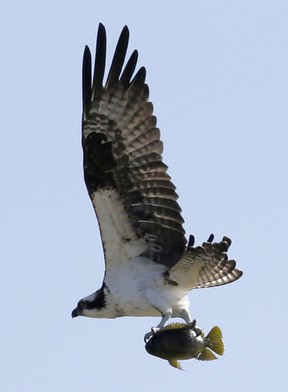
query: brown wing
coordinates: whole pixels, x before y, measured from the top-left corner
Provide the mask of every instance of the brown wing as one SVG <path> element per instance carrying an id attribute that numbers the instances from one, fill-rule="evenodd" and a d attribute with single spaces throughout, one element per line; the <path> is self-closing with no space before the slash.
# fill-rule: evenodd
<path id="1" fill-rule="evenodd" d="M 145 80 L 146 72 L 144 67 L 140 68 L 133 78 L 138 56 L 137 50 L 132 53 L 125 67 L 124 63 L 129 39 L 129 30 L 125 25 L 119 39 L 105 85 L 103 87 L 106 53 L 106 34 L 104 26 L 100 23 L 98 31 L 94 74 L 92 83 L 91 76 L 91 55 L 88 47 L 85 48 L 83 63 L 83 132 L 84 170 L 85 182 L 97 216 L 107 262 L 107 253 L 113 245 L 110 239 L 112 235 L 114 243 L 128 243 L 142 238 L 146 241 L 141 246 L 141 254 L 150 258 L 155 262 L 171 267 L 182 257 L 186 246 L 186 241 L 181 210 L 177 202 L 178 196 L 167 172 L 167 167 L 162 161 L 163 146 L 153 113 L 152 103 L 148 101 L 149 91 Z M 113 255 L 118 252 L 114 249 Z M 114 231 L 115 225 L 119 227 Z"/>

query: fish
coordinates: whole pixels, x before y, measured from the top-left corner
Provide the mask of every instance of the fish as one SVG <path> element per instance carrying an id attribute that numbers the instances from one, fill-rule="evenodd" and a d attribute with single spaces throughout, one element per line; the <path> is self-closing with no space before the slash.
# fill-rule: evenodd
<path id="1" fill-rule="evenodd" d="M 179 361 L 180 360 L 194 359 L 205 361 L 209 361 L 218 359 L 214 353 L 220 355 L 224 355 L 224 345 L 222 332 L 219 326 L 214 326 L 206 337 L 202 329 L 196 327 L 196 320 L 191 321 L 193 322 L 187 324 L 183 323 L 172 323 L 158 330 L 152 330 L 152 336 L 146 343 L 145 348 L 148 353 L 154 356 L 167 360 L 170 365 L 178 369 L 183 370 Z"/>

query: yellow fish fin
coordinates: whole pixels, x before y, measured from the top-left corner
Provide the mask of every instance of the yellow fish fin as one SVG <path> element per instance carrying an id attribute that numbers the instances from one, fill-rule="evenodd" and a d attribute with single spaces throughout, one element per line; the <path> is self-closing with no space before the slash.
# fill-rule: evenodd
<path id="1" fill-rule="evenodd" d="M 217 358 L 214 354 L 209 348 L 205 347 L 203 351 L 197 358 L 199 360 L 208 361 L 217 359 Z"/>
<path id="2" fill-rule="evenodd" d="M 220 355 L 223 355 L 224 353 L 224 346 L 223 337 L 221 329 L 217 326 L 214 326 L 206 337 L 210 340 L 211 344 L 210 348 L 216 353 Z"/>
<path id="3" fill-rule="evenodd" d="M 183 370 L 179 362 L 180 361 L 178 361 L 174 359 L 170 359 L 169 361 L 168 359 L 169 364 L 174 367 L 180 370 Z"/>

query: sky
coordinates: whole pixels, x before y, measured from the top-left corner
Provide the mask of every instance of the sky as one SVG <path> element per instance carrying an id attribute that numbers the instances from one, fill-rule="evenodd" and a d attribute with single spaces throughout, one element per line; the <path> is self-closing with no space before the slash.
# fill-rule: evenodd
<path id="1" fill-rule="evenodd" d="M 11 1 L 1 5 L 0 39 L 1 43 L 0 108 L 1 244 L 0 283 L 1 308 L 0 389 L 6 392 L 147 391 L 195 390 L 228 392 L 284 390 L 287 383 L 287 286 L 288 263 L 286 251 L 288 232 L 287 138 L 288 68 L 288 3 L 284 0 L 222 0 L 144 1 L 60 1 Z M 83 180 L 81 141 L 81 67 L 84 45 L 88 44 L 94 52 L 96 34 L 99 21 L 107 28 L 109 63 L 122 27 L 127 24 L 130 30 L 129 54 L 136 47 L 139 51 L 139 66 L 145 65 L 150 92 L 164 143 L 164 160 L 176 186 L 185 221 L 186 233 L 195 235 L 197 244 L 202 244 L 212 232 L 218 241 L 225 235 L 233 239 L 229 254 L 244 272 L 241 280 L 223 287 L 190 292 L 192 315 L 207 333 L 215 325 L 222 327 L 226 350 L 225 355 L 216 361 L 206 362 L 191 360 L 181 362 L 186 372 L 169 367 L 167 362 L 146 353 L 142 336 L 159 321 L 155 318 L 121 318 L 113 320 L 79 318 L 71 320 L 71 312 L 79 300 L 101 286 L 104 270 L 103 256 L 97 223 Z"/>

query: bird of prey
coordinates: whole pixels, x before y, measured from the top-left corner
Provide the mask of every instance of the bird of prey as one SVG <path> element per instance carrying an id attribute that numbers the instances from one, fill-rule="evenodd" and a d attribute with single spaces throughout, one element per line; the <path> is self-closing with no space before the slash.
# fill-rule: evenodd
<path id="1" fill-rule="evenodd" d="M 105 260 L 105 274 L 102 287 L 92 294 L 80 300 L 72 313 L 72 317 L 81 316 L 100 318 L 114 318 L 124 316 L 160 316 L 161 320 L 156 328 L 162 328 L 171 317 L 180 317 L 187 323 L 192 322 L 189 307 L 188 292 L 193 289 L 219 286 L 232 282 L 241 277 L 242 271 L 236 269 L 236 261 L 228 259 L 227 251 L 232 241 L 226 236 L 218 243 L 213 241 L 213 235 L 200 246 L 194 247 L 194 237 L 191 235 L 187 244 L 177 193 L 162 159 L 163 144 L 157 127 L 152 104 L 149 100 L 149 90 L 145 81 L 146 71 L 143 66 L 136 71 L 138 53 L 135 49 L 124 66 L 129 37 L 128 26 L 123 27 L 107 78 L 103 83 L 105 70 L 106 54 L 106 32 L 103 25 L 99 24 L 97 39 L 95 65 L 92 78 L 91 54 L 89 48 L 85 47 L 83 62 L 83 108 L 82 141 L 84 157 L 84 172 L 85 182 L 98 220 Z M 152 334 L 147 333 L 146 340 Z"/>

